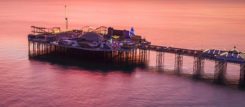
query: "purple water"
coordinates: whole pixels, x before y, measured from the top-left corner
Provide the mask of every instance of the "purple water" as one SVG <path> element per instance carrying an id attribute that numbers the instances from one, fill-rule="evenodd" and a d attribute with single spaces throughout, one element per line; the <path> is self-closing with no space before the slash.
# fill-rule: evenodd
<path id="1" fill-rule="evenodd" d="M 165 54 L 164 65 L 165 72 L 157 72 L 153 69 L 156 64 L 154 51 L 151 54 L 148 69 L 143 69 L 137 68 L 129 73 L 121 72 L 120 70 L 108 72 L 102 72 L 102 70 L 91 70 L 81 67 L 69 65 L 64 65 L 47 61 L 29 60 L 28 55 L 27 34 L 30 34 L 30 25 L 50 26 L 64 26 L 64 15 L 63 2 L 57 1 L 15 1 L 0 1 L 0 30 L 0 107 L 22 107 L 31 106 L 35 107 L 54 106 L 95 106 L 112 107 L 119 106 L 123 107 L 128 106 L 138 107 L 147 106 L 175 107 L 190 106 L 200 107 L 204 106 L 219 107 L 244 107 L 245 92 L 241 90 L 227 86 L 213 84 L 213 82 L 197 81 L 185 76 L 180 76 L 169 73 L 174 69 L 174 55 L 170 54 Z M 136 33 L 143 36 L 154 44 L 196 49 L 206 49 L 210 48 L 225 49 L 231 49 L 235 44 L 240 50 L 245 51 L 244 36 L 245 14 L 245 6 L 243 2 L 202 2 L 196 2 L 192 3 L 180 2 L 163 2 L 155 0 L 150 2 L 146 1 L 142 2 L 136 1 L 104 1 L 94 1 L 88 2 L 68 1 L 71 28 L 81 28 L 81 26 L 90 25 L 95 26 L 104 25 L 122 29 L 128 29 L 132 26 L 136 28 Z M 228 64 L 226 77 L 230 80 L 238 82 L 239 77 L 239 65 Z M 193 66 L 193 58 L 184 56 L 183 74 L 192 74 Z M 212 76 L 214 69 L 214 62 L 210 61 L 205 61 L 205 75 Z M 120 2 L 121 6 L 116 5 Z"/>

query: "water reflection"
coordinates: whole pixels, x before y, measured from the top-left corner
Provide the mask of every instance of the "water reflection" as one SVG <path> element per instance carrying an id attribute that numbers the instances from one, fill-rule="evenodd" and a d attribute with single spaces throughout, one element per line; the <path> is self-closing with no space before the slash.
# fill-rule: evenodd
<path id="1" fill-rule="evenodd" d="M 36 61 L 47 62 L 51 64 L 58 65 L 62 65 L 60 66 L 65 68 L 70 67 L 75 67 L 79 69 L 86 70 L 94 72 L 113 72 L 117 71 L 125 73 L 130 73 L 134 72 L 136 68 L 146 69 L 146 64 L 141 64 L 143 63 L 137 64 L 138 63 L 132 64 L 124 63 L 104 62 L 91 59 L 90 60 L 86 59 L 81 59 L 64 56 L 55 56 L 57 57 L 50 56 L 40 57 L 36 56 L 38 57 L 30 57 L 28 58 L 32 61 Z"/>

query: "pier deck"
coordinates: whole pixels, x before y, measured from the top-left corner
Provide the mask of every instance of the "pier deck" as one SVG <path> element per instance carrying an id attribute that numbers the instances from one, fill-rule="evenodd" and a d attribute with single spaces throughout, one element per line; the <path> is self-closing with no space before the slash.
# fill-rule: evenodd
<path id="1" fill-rule="evenodd" d="M 220 54 L 221 53 L 213 52 L 209 53 L 205 53 L 203 50 L 199 50 L 187 49 L 182 48 L 168 47 L 164 46 L 150 45 L 144 45 L 139 47 L 141 49 L 154 51 L 161 52 L 165 52 L 177 54 L 190 56 L 199 57 L 206 59 L 212 60 L 221 61 L 232 63 L 243 64 L 245 63 L 245 60 L 239 59 L 241 60 L 233 60 L 225 59 L 217 58 L 216 56 Z M 235 56 L 237 57 L 233 59 L 235 59 L 239 57 L 241 56 Z M 217 51 L 219 51 L 218 49 Z"/>

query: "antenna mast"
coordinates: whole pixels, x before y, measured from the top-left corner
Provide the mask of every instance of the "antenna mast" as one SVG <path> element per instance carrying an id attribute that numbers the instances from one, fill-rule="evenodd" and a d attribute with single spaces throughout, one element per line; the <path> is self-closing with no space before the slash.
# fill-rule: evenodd
<path id="1" fill-rule="evenodd" d="M 68 23 L 67 10 L 67 5 L 65 5 L 65 15 L 66 27 L 66 31 L 68 31 Z"/>

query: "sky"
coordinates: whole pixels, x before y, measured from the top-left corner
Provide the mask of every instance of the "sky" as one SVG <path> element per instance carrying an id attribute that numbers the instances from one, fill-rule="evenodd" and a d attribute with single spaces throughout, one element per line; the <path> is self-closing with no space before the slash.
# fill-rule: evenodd
<path id="1" fill-rule="evenodd" d="M 0 21 L 8 34 L 13 29 L 23 30 L 27 33 L 31 25 L 50 27 L 59 26 L 64 28 L 65 23 L 64 16 L 65 18 L 64 5 L 68 4 L 68 10 L 69 24 L 70 28 L 80 28 L 87 25 L 94 26 L 112 26 L 119 29 L 129 29 L 133 25 L 137 34 L 141 35 L 149 40 L 154 44 L 191 48 L 221 48 L 225 47 L 228 48 L 237 45 L 241 47 L 245 46 L 243 42 L 245 33 L 244 29 L 245 27 L 245 3 L 241 0 L 165 0 L 113 0 L 95 0 L 91 1 L 79 0 L 23 0 L 0 0 Z"/>

